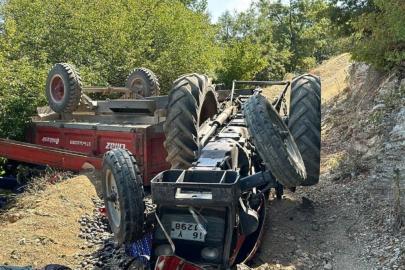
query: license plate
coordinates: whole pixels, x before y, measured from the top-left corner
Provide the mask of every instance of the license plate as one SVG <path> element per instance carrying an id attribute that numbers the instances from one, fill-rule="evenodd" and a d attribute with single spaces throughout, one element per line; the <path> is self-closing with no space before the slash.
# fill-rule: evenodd
<path id="1" fill-rule="evenodd" d="M 174 239 L 178 239 L 203 242 L 205 241 L 205 235 L 198 229 L 197 224 L 198 223 L 193 223 L 178 221 L 172 221 L 171 234 L 171 238 Z M 203 224 L 203 226 L 206 230 L 206 224 Z"/>

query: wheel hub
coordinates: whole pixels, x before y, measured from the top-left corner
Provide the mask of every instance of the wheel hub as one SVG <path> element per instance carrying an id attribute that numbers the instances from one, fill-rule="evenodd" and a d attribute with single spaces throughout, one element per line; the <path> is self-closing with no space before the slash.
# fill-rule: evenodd
<path id="1" fill-rule="evenodd" d="M 142 79 L 138 78 L 140 79 L 136 79 L 132 82 L 131 87 L 132 88 L 136 91 L 135 92 L 141 95 L 144 95 L 144 91 L 146 87 L 146 84 Z"/>
<path id="2" fill-rule="evenodd" d="M 64 96 L 65 92 L 65 85 L 63 80 L 59 75 L 55 75 L 51 80 L 50 89 L 51 96 L 52 98 L 55 102 L 60 103 L 62 100 Z"/>
<path id="3" fill-rule="evenodd" d="M 107 192 L 106 197 L 107 203 L 106 207 L 109 214 L 109 217 L 116 227 L 119 227 L 121 222 L 121 211 L 120 207 L 118 190 L 116 181 L 111 171 L 109 170 L 108 169 L 107 176 Z"/>

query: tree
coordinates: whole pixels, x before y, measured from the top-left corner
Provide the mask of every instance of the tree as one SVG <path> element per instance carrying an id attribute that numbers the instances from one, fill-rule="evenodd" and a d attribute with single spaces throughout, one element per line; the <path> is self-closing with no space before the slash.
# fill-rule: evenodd
<path id="1" fill-rule="evenodd" d="M 375 7 L 374 12 L 365 13 L 359 17 L 358 21 L 352 24 L 356 31 L 354 35 L 355 39 L 355 45 L 352 52 L 353 59 L 359 61 L 364 61 L 384 70 L 398 69 L 403 72 L 405 72 L 405 11 L 405 3 L 401 0 L 384 1 L 382 0 L 374 0 Z"/>
<path id="2" fill-rule="evenodd" d="M 373 0 L 330 0 L 328 11 L 328 16 L 332 23 L 332 27 L 337 35 L 345 37 L 351 36 L 355 31 L 353 26 L 353 22 L 356 22 L 362 14 L 369 13 L 375 11 L 376 7 Z"/>

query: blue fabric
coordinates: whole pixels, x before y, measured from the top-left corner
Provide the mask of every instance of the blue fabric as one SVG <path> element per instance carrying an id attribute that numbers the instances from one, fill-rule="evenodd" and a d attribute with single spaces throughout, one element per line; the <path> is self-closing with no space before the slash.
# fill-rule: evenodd
<path id="1" fill-rule="evenodd" d="M 153 233 L 151 232 L 147 232 L 143 237 L 143 238 L 134 243 L 130 244 L 127 244 L 125 247 L 126 254 L 129 256 L 136 257 L 140 257 L 138 260 L 142 263 L 146 265 L 149 265 L 149 261 L 145 258 L 140 256 L 144 255 L 149 256 L 151 256 L 151 250 L 153 237 Z"/>

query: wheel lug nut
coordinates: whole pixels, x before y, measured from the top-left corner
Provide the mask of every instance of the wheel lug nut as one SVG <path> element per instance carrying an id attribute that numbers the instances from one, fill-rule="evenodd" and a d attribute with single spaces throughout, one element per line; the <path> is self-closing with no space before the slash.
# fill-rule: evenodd
<path id="1" fill-rule="evenodd" d="M 117 198 L 116 193 L 110 193 L 112 194 L 108 195 L 106 199 L 108 200 L 106 201 L 115 202 Z"/>

